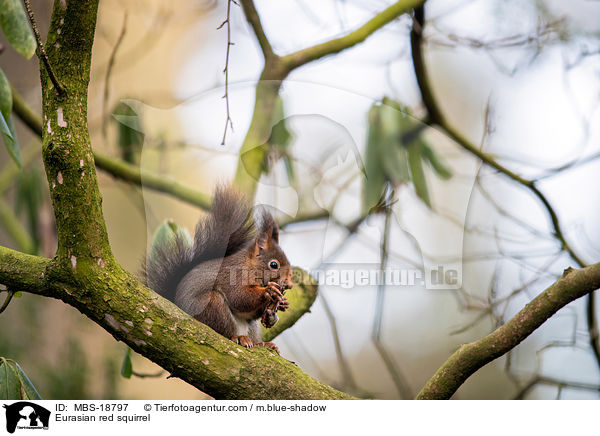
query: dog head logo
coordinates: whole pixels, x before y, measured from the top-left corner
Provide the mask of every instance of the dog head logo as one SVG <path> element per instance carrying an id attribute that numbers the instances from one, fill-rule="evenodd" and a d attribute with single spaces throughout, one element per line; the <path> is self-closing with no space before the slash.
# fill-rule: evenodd
<path id="1" fill-rule="evenodd" d="M 50 411 L 41 406 L 31 402 L 22 401 L 8 405 L 4 405 L 6 417 L 6 428 L 9 433 L 14 433 L 16 428 L 23 429 L 47 429 L 49 424 L 50 415 Z"/>

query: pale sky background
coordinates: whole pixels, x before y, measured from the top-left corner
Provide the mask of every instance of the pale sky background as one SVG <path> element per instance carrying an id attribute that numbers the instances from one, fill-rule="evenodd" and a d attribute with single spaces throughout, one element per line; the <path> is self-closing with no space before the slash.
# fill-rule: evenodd
<path id="1" fill-rule="evenodd" d="M 567 71 L 564 64 L 574 62 L 578 48 L 584 45 L 596 51 L 600 43 L 586 33 L 599 33 L 600 2 L 582 0 L 573 2 L 548 1 L 543 3 L 555 14 L 567 14 L 566 25 L 576 36 L 559 45 L 553 35 L 539 54 L 534 45 L 494 50 L 430 46 L 426 53 L 429 73 L 437 98 L 448 119 L 478 145 L 482 140 L 485 107 L 490 103 L 494 131 L 485 141 L 486 150 L 496 154 L 504 165 L 531 178 L 550 168 L 599 152 L 600 131 L 600 56 L 591 56 Z M 420 115 L 419 96 L 410 61 L 409 33 L 410 19 L 405 16 L 374 34 L 361 45 L 293 71 L 281 89 L 287 117 L 296 136 L 295 153 L 307 160 L 336 143 L 364 150 L 367 111 L 373 102 L 387 95 L 411 107 Z M 528 267 L 545 265 L 556 242 L 532 237 L 498 215 L 479 193 L 473 193 L 473 181 L 479 164 L 438 132 L 426 133 L 454 170 L 456 177 L 445 183 L 428 174 L 435 208 L 470 226 L 488 227 L 515 240 L 498 247 L 493 239 L 464 235 L 459 227 L 431 214 L 408 188 L 401 192 L 390 243 L 394 252 L 418 259 L 413 240 L 425 252 L 446 258 L 502 250 L 528 252 L 527 264 L 511 259 L 501 262 L 497 293 L 503 296 L 533 275 Z M 182 140 L 220 152 L 216 158 L 206 151 L 189 149 L 182 159 L 195 162 L 206 186 L 233 176 L 236 154 L 249 124 L 254 96 L 254 85 L 262 67 L 261 53 L 239 7 L 233 6 L 232 46 L 229 66 L 231 114 L 235 130 L 228 133 L 226 147 L 220 145 L 226 115 L 222 89 L 226 31 L 204 32 L 209 38 L 197 48 L 177 76 L 176 95 L 187 101 L 175 109 L 182 125 Z M 384 340 L 415 392 L 460 343 L 478 339 L 494 327 L 489 317 L 461 335 L 449 334 L 478 317 L 478 311 L 462 311 L 454 292 L 404 288 L 387 288 L 384 318 Z M 390 3 L 382 1 L 280 1 L 256 1 L 266 33 L 278 54 L 285 54 L 348 32 L 360 25 Z M 535 372 L 538 364 L 543 375 L 598 384 L 598 368 L 587 345 L 583 300 L 566 308 L 517 348 L 513 356 L 513 373 L 525 377 Z M 534 34 L 540 18 L 533 1 L 452 1 L 429 1 L 427 36 L 437 41 L 447 41 L 440 32 L 489 42 L 516 34 Z M 322 287 L 336 317 L 344 351 L 360 388 L 384 398 L 395 398 L 395 389 L 369 338 L 375 302 L 375 287 L 348 289 Z M 559 176 L 547 179 L 539 185 L 557 211 L 570 241 L 588 262 L 598 258 L 600 248 L 598 160 Z M 278 339 L 283 354 L 317 377 L 334 384 L 340 380 L 330 329 L 320 298 L 309 315 Z M 307 268 L 315 267 L 346 235 L 343 231 L 320 223 L 291 228 L 282 235 L 282 244 L 294 264 Z M 548 217 L 536 199 L 516 185 L 485 170 L 483 180 L 497 202 L 540 231 L 549 233 Z M 339 263 L 378 265 L 382 219 L 372 217 L 335 260 Z M 476 374 L 459 392 L 459 398 L 510 397 L 515 391 L 504 372 L 505 360 L 501 359 Z M 259 190 L 258 200 L 292 215 L 303 200 L 285 184 L 280 168 Z M 486 299 L 496 261 L 465 263 L 448 260 L 440 264 L 460 269 L 468 292 Z M 358 215 L 360 183 L 351 184 L 334 213 L 345 222 Z M 527 291 L 531 299 L 571 262 L 564 256 L 547 267 L 548 275 Z M 196 26 L 214 30 L 225 18 L 224 2 Z M 570 341 L 575 336 L 577 347 L 553 348 L 536 355 L 536 351 L 554 340 Z M 556 387 L 544 387 L 534 390 L 530 398 L 555 398 Z M 515 313 L 528 301 L 523 294 L 506 307 L 506 317 Z M 597 394 L 566 389 L 561 398 L 595 398 Z M 323 185 L 313 193 L 317 202 L 331 197 L 331 190 Z M 356 171 L 356 164 L 343 153 L 342 171 Z M 391 256 L 390 266 L 407 267 L 398 257 Z M 336 156 L 332 156 L 332 174 L 336 174 Z M 190 227 L 196 217 L 188 217 Z"/>

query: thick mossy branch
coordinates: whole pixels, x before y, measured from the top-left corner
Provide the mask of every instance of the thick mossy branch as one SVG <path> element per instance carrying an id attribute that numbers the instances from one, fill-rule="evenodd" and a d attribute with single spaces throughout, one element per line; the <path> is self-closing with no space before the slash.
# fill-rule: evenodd
<path id="1" fill-rule="evenodd" d="M 583 296 L 600 288 L 600 262 L 591 266 L 577 270 L 569 268 L 564 273 L 562 277 L 524 307 L 521 311 L 505 324 L 487 336 L 475 342 L 463 345 L 442 365 L 417 396 L 416 399 L 449 399 L 464 382 L 469 377 L 483 366 L 513 349 L 559 310 L 571 302 Z"/>
<path id="2" fill-rule="evenodd" d="M 55 2 L 47 41 L 49 62 L 66 91 L 59 95 L 41 67 L 43 125 L 27 114 L 23 117 L 29 125 L 43 134 L 42 154 L 57 224 L 59 248 L 53 260 L 26 255 L 0 246 L 0 282 L 12 291 L 20 290 L 58 299 L 76 308 L 115 337 L 168 371 L 216 398 L 277 398 L 338 399 L 351 397 L 319 382 L 303 372 L 298 367 L 264 348 L 243 349 L 192 318 L 172 304 L 141 284 L 136 278 L 123 270 L 115 260 L 108 242 L 87 124 L 87 99 L 91 54 L 98 4 L 98 0 Z M 144 175 L 133 174 L 138 183 Z"/>
<path id="3" fill-rule="evenodd" d="M 112 257 L 102 212 L 101 197 L 98 186 L 87 123 L 87 97 L 90 72 L 91 52 L 95 31 L 98 1 L 70 1 L 68 3 L 55 1 L 47 41 L 47 55 L 54 72 L 67 92 L 58 94 L 49 79 L 46 70 L 41 66 L 43 129 L 42 152 L 58 231 L 58 248 L 57 255 L 61 262 L 76 263 L 78 259 L 101 259 L 105 262 Z"/>
<path id="4" fill-rule="evenodd" d="M 14 251 L 0 246 L 0 283 L 13 290 L 33 293 L 41 295 L 46 295 L 46 285 L 45 272 L 47 267 L 50 263 L 50 259 L 47 259 Z"/>
<path id="5" fill-rule="evenodd" d="M 0 282 L 12 289 L 25 291 L 59 299 L 75 308 L 136 351 L 160 365 L 166 370 L 212 396 L 221 399 L 352 399 L 348 395 L 321 383 L 300 370 L 297 366 L 263 347 L 244 348 L 226 339 L 192 318 L 174 305 L 143 285 L 134 277 L 122 270 L 119 266 L 86 262 L 65 266 L 56 261 L 27 255 L 0 247 Z"/>

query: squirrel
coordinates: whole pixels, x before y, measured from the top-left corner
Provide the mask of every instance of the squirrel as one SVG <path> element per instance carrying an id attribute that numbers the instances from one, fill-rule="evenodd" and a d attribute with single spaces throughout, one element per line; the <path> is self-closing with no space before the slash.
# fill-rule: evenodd
<path id="1" fill-rule="evenodd" d="M 192 244 L 178 231 L 174 239 L 167 243 L 153 247 L 152 255 L 146 260 L 143 272 L 147 285 L 174 303 L 199 321 L 207 325 L 220 334 L 245 347 L 265 346 L 279 353 L 277 346 L 273 342 L 261 342 L 259 320 L 268 328 L 273 326 L 277 320 L 276 311 L 285 311 L 290 305 L 283 293 L 292 286 L 292 271 L 289 261 L 279 245 L 279 229 L 272 215 L 267 210 L 263 210 L 257 224 L 252 217 L 252 208 L 249 202 L 231 187 L 219 186 L 215 192 L 210 212 L 198 222 Z"/>

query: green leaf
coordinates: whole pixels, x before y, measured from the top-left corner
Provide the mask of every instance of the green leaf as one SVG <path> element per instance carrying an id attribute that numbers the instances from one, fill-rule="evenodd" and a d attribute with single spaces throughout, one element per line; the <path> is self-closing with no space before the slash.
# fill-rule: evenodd
<path id="1" fill-rule="evenodd" d="M 130 358 L 131 349 L 128 347 L 125 353 L 121 369 L 121 375 L 125 378 L 131 378 L 132 373 L 133 373 L 131 357 Z"/>
<path id="2" fill-rule="evenodd" d="M 272 128 L 270 137 L 267 142 L 272 146 L 283 148 L 288 146 L 293 136 L 287 127 L 285 118 L 283 100 L 278 94 L 275 104 L 275 107 L 273 113 L 273 118 L 272 122 L 276 123 Z"/>
<path id="3" fill-rule="evenodd" d="M 113 117 L 118 123 L 118 144 L 121 151 L 122 159 L 130 163 L 137 163 L 141 152 L 145 136 L 141 118 L 137 110 L 132 103 L 126 103 L 122 101 L 115 108 L 113 112 Z"/>
<path id="4" fill-rule="evenodd" d="M 284 108 L 283 99 L 278 94 L 275 104 L 272 121 L 273 125 L 269 139 L 265 142 L 270 153 L 266 153 L 263 163 L 263 171 L 268 174 L 271 170 L 268 159 L 270 155 L 274 155 L 276 160 L 281 158 L 284 162 L 289 183 L 293 184 L 295 180 L 293 162 L 289 153 L 289 146 L 293 139 L 293 135 L 288 128 L 284 112 Z"/>
<path id="5" fill-rule="evenodd" d="M 19 168 L 22 168 L 21 154 L 17 138 L 12 116 L 5 118 L 1 112 L 0 114 L 0 132 L 2 135 L 3 141 L 8 152 L 11 157 L 15 163 Z"/>
<path id="6" fill-rule="evenodd" d="M 435 152 L 427 143 L 422 143 L 423 151 L 423 158 L 428 161 L 436 174 L 441 178 L 445 180 L 452 178 L 452 172 L 443 160 L 440 155 Z"/>
<path id="7" fill-rule="evenodd" d="M 176 237 L 182 238 L 185 243 L 189 246 L 192 246 L 193 242 L 192 238 L 187 228 L 177 225 L 173 220 L 167 219 L 158 227 L 153 236 L 150 251 L 150 259 L 154 255 L 155 247 L 165 247 L 174 242 Z"/>
<path id="8" fill-rule="evenodd" d="M 369 123 L 365 156 L 365 179 L 363 187 L 362 209 L 364 214 L 369 213 L 373 207 L 379 204 L 383 195 L 386 184 L 386 175 L 382 165 L 383 153 L 381 145 L 383 139 L 382 124 L 382 106 L 378 104 L 373 104 L 369 111 L 368 118 Z"/>
<path id="9" fill-rule="evenodd" d="M 400 111 L 397 105 L 382 104 L 382 111 L 381 109 L 383 132 L 381 142 L 381 165 L 385 172 L 387 179 L 396 187 L 409 181 L 410 177 L 407 152 L 405 147 L 401 146 L 398 141 L 401 133 L 402 123 L 406 117 L 404 113 Z"/>
<path id="10" fill-rule="evenodd" d="M 13 298 L 21 298 L 22 296 L 22 291 L 18 291 L 13 294 Z"/>
<path id="11" fill-rule="evenodd" d="M 28 59 L 32 57 L 35 52 L 36 46 L 36 42 L 33 33 L 31 29 L 22 4 L 20 0 L 0 0 L 0 25 L 7 39 L 16 51 Z"/>
<path id="12" fill-rule="evenodd" d="M 382 165 L 388 178 L 394 186 L 398 186 L 402 184 L 410 181 L 410 175 L 408 161 L 408 154 L 405 148 L 398 146 L 397 142 L 388 141 L 384 141 L 383 145 L 386 158 L 382 160 Z"/>
<path id="13" fill-rule="evenodd" d="M 34 240 L 34 252 L 37 252 L 40 242 L 40 236 L 38 230 L 38 222 L 39 210 L 43 202 L 43 180 L 41 175 L 37 168 L 30 168 L 32 169 L 22 171 L 17 178 L 15 194 L 15 210 L 17 214 L 25 212 L 29 228 L 29 232 Z"/>
<path id="14" fill-rule="evenodd" d="M 10 85 L 8 80 L 5 74 L 0 67 L 0 112 L 7 120 L 12 111 L 12 93 Z"/>
<path id="15" fill-rule="evenodd" d="M 4 358 L 0 358 L 0 400 L 20 400 L 21 398 L 20 381 L 16 372 L 9 364 L 8 360 Z"/>
<path id="16" fill-rule="evenodd" d="M 42 400 L 42 399 L 38 392 L 26 374 L 17 362 L 11 361 L 10 363 L 12 364 L 18 376 L 21 386 L 21 399 L 38 400 Z"/>
<path id="17" fill-rule="evenodd" d="M 288 177 L 290 184 L 294 184 L 296 180 L 293 162 L 290 156 L 286 154 L 282 157 L 286 169 L 286 173 Z"/>
<path id="18" fill-rule="evenodd" d="M 414 186 L 417 196 L 431 209 L 431 204 L 426 180 L 422 164 L 422 148 L 421 144 L 414 144 L 408 147 L 409 165 Z"/>

